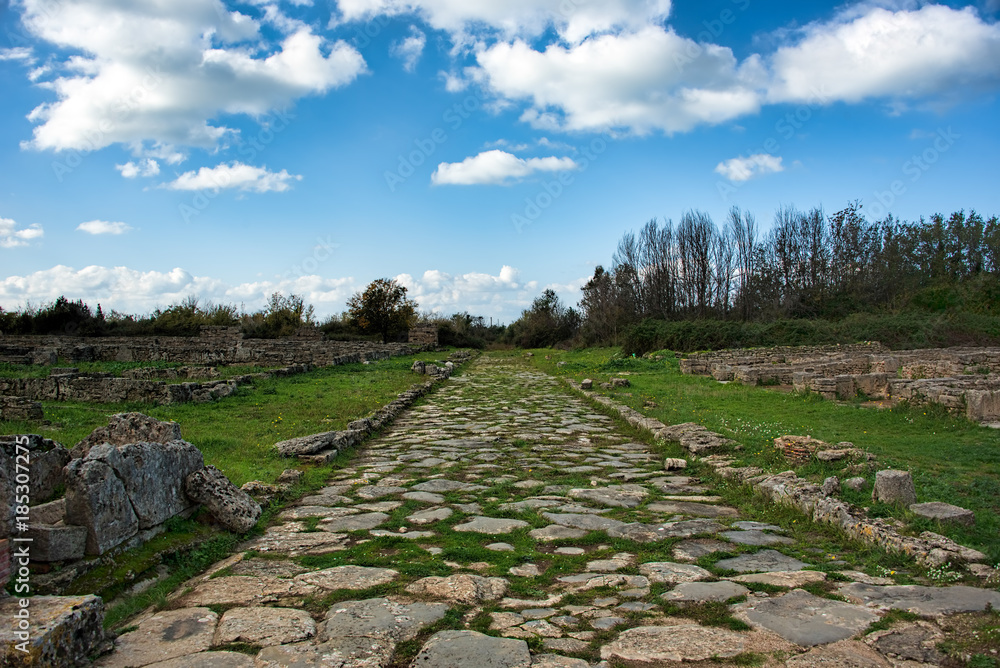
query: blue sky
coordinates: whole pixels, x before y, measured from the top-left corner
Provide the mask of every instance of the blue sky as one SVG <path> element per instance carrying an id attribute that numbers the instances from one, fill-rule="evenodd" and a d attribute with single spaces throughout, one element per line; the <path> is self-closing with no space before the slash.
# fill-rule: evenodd
<path id="1" fill-rule="evenodd" d="M 348 297 L 378 277 L 398 278 L 425 311 L 468 311 L 510 323 L 543 289 L 552 287 L 571 305 L 597 264 L 608 265 L 620 235 L 654 218 L 677 220 L 688 208 L 706 211 L 721 225 L 733 204 L 754 212 L 765 230 L 779 205 L 836 211 L 859 199 L 872 219 L 891 213 L 906 220 L 961 209 L 1000 215 L 997 157 L 1000 153 L 1000 2 L 780 2 L 765 0 L 250 0 L 14 0 L 0 9 L 0 308 L 48 302 L 63 294 L 124 312 L 147 312 L 190 296 L 257 309 L 275 291 L 300 294 L 323 316 L 343 311 Z"/>

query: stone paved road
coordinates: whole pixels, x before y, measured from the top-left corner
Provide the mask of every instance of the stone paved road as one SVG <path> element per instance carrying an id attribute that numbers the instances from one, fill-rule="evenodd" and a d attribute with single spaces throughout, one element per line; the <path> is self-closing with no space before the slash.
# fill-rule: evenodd
<path id="1" fill-rule="evenodd" d="M 742 665 L 751 652 L 771 666 L 853 666 L 936 665 L 943 657 L 933 648 L 937 627 L 924 621 L 863 637 L 858 635 L 889 608 L 940 602 L 949 612 L 1000 605 L 1000 594 L 982 589 L 889 587 L 858 574 L 863 583 L 844 583 L 839 591 L 850 603 L 816 596 L 802 589 L 823 582 L 825 574 L 780 551 L 790 542 L 780 527 L 745 521 L 695 478 L 664 473 L 663 459 L 553 379 L 512 360 L 482 358 L 363 447 L 327 487 L 284 512 L 266 534 L 174 595 L 168 610 L 140 619 L 137 629 L 118 637 L 116 652 L 97 661 L 103 667 L 216 668 L 377 667 L 414 665 L 422 668 L 625 665 Z M 712 615 L 726 617 L 721 625 L 706 625 Z"/>

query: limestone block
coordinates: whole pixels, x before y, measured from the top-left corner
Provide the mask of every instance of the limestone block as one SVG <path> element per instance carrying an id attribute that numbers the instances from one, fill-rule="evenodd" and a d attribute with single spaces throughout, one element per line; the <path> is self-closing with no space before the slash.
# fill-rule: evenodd
<path id="1" fill-rule="evenodd" d="M 908 506 L 917 502 L 914 484 L 911 474 L 906 471 L 890 470 L 877 471 L 872 497 L 873 501 L 881 501 L 892 504 L 898 503 Z"/>
<path id="2" fill-rule="evenodd" d="M 92 555 L 100 555 L 138 533 L 139 524 L 122 481 L 115 475 L 114 470 L 106 461 L 87 458 L 73 460 L 66 468 L 66 523 L 87 527 L 88 531 L 86 553 Z M 114 450 L 113 446 L 97 446 Z"/>
<path id="3" fill-rule="evenodd" d="M 26 639 L 17 636 L 17 625 L 13 623 L 0 624 L 0 665 L 18 668 L 45 666 L 72 667 L 90 665 L 89 656 L 97 652 L 105 639 L 103 628 L 104 607 L 101 598 L 92 595 L 82 596 L 35 596 L 30 598 L 30 606 L 25 609 L 19 607 L 20 598 L 12 597 L 0 600 L 0 619 L 15 620 L 21 610 L 27 610 L 30 615 L 30 637 Z M 15 646 L 25 640 L 27 652 L 19 651 Z"/>
<path id="4" fill-rule="evenodd" d="M 255 525 L 261 514 L 261 506 L 245 492 L 236 487 L 223 473 L 212 465 L 186 476 L 185 491 L 190 500 L 204 504 L 219 524 L 229 530 L 239 533 L 247 532 Z"/>
<path id="5" fill-rule="evenodd" d="M 33 523 L 28 525 L 28 530 L 24 535 L 32 540 L 30 551 L 30 558 L 32 562 L 42 562 L 46 563 L 82 559 L 85 555 L 88 532 L 87 527 L 71 525 L 57 526 Z"/>

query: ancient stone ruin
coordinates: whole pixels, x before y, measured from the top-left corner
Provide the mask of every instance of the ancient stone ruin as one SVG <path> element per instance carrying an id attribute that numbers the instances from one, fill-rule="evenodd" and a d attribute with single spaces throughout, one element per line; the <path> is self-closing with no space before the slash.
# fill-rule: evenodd
<path id="1" fill-rule="evenodd" d="M 861 395 L 874 399 L 897 401 L 904 400 L 915 405 L 937 403 L 976 422 L 1000 422 L 1000 348 L 955 348 L 897 351 L 890 351 L 877 342 L 847 346 L 814 346 L 761 349 L 739 349 L 690 354 L 680 361 L 681 371 L 686 374 L 711 376 L 719 381 L 756 385 L 788 385 L 800 392 L 814 392 L 830 400 L 848 400 Z"/>
<path id="2" fill-rule="evenodd" d="M 53 441 L 34 435 L 0 437 L 0 466 L 6 474 L 0 478 L 0 505 L 10 513 L 0 521 L 0 539 L 14 534 L 14 462 L 16 443 L 25 444 L 30 454 L 30 498 L 39 504 L 31 506 L 26 530 L 17 533 L 31 540 L 31 561 L 37 563 L 67 562 L 100 555 L 119 547 L 137 545 L 162 531 L 164 522 L 177 515 L 189 515 L 203 502 L 223 528 L 245 532 L 260 515 L 260 506 L 218 473 L 206 468 L 200 450 L 182 439 L 179 424 L 159 421 L 138 413 L 112 415 L 108 425 L 98 429 L 70 450 Z M 214 505 L 207 500 L 222 497 L 227 502 Z M 66 496 L 50 500 L 63 487 Z M 254 520 L 247 526 L 249 516 Z"/>

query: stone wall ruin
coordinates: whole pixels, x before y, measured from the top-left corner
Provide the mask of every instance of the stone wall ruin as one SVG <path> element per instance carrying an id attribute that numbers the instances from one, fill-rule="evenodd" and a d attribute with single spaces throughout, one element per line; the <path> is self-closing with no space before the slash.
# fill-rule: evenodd
<path id="1" fill-rule="evenodd" d="M 685 374 L 710 376 L 719 381 L 729 381 L 752 385 L 789 385 L 799 392 L 814 392 L 830 400 L 849 400 L 860 395 L 879 400 L 904 400 L 916 405 L 937 403 L 976 422 L 1000 422 L 1000 348 L 955 348 L 890 351 L 877 342 L 850 346 L 836 346 L 733 350 L 691 354 L 679 361 L 681 370 Z"/>

